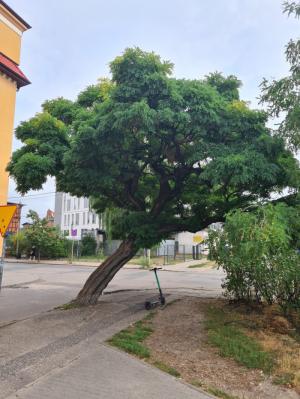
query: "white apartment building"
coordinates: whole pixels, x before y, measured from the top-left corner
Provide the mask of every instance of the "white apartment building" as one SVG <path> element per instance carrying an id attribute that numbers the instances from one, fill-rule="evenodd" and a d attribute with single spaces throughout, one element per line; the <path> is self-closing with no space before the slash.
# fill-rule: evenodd
<path id="1" fill-rule="evenodd" d="M 88 198 L 82 198 L 74 197 L 67 193 L 57 192 L 55 198 L 55 223 L 67 238 L 74 240 L 81 240 L 81 238 L 88 234 L 92 234 L 96 237 L 103 232 L 103 223 L 102 218 L 97 215 L 90 207 Z"/>

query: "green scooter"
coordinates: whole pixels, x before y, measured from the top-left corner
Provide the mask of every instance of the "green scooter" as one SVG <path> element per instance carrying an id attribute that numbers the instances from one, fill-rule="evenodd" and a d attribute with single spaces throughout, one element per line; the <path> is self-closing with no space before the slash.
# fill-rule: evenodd
<path id="1" fill-rule="evenodd" d="M 160 284 L 157 273 L 157 271 L 162 269 L 163 268 L 158 268 L 154 267 L 156 268 L 151 269 L 151 271 L 154 271 L 158 288 L 159 292 L 159 299 L 156 301 L 146 301 L 145 304 L 145 308 L 146 310 L 150 310 L 154 308 L 160 304 L 161 306 L 165 305 L 166 301 L 166 300 L 162 292 Z"/>

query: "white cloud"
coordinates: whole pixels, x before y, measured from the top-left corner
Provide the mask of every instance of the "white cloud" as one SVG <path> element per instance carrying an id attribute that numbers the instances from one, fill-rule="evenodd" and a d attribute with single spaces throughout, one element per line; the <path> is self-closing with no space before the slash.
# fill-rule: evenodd
<path id="1" fill-rule="evenodd" d="M 278 77 L 287 73 L 287 67 L 284 56 L 284 46 L 290 38 L 298 35 L 300 22 L 282 14 L 282 0 L 276 0 L 154 0 L 150 1 L 132 0 L 88 0 L 81 2 L 70 0 L 7 0 L 11 6 L 34 27 L 23 35 L 22 68 L 32 82 L 31 86 L 23 88 L 18 94 L 16 124 L 32 116 L 40 110 L 41 103 L 46 99 L 61 96 L 72 98 L 87 85 L 96 81 L 98 77 L 108 74 L 108 63 L 126 47 L 137 45 L 146 50 L 152 50 L 175 63 L 175 76 L 190 78 L 199 78 L 212 71 L 218 70 L 228 74 L 235 74 L 243 81 L 242 96 L 256 107 L 260 83 L 263 77 Z M 49 196 L 41 201 L 28 198 L 25 202 L 42 214 L 49 208 L 54 208 L 54 198 Z M 53 181 L 49 181 L 45 187 L 45 191 L 54 191 Z M 15 195 L 13 183 L 10 195 Z M 14 148 L 19 145 L 15 141 Z"/>

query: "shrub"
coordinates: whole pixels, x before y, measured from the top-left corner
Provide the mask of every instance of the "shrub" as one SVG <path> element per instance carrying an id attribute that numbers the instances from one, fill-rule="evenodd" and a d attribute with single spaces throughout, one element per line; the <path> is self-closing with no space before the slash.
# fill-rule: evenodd
<path id="1" fill-rule="evenodd" d="M 9 236 L 7 240 L 7 243 L 8 251 L 11 256 L 15 256 L 18 258 L 20 258 L 22 254 L 26 253 L 28 251 L 29 245 L 28 241 L 23 231 L 20 231 L 15 234 Z"/>
<path id="2" fill-rule="evenodd" d="M 223 231 L 212 231 L 209 235 L 209 240 L 210 257 L 216 261 L 224 270 L 226 275 L 223 285 L 228 296 L 237 300 L 244 300 L 249 301 L 254 299 L 259 302 L 264 301 L 270 304 L 277 302 L 286 313 L 289 308 L 300 308 L 300 258 L 295 246 L 298 241 L 297 237 L 298 232 L 292 219 L 295 217 L 295 211 L 283 205 L 267 205 L 254 212 L 247 212 L 237 211 L 227 216 Z"/>
<path id="3" fill-rule="evenodd" d="M 28 256 L 33 246 L 36 248 L 36 257 L 48 259 L 66 257 L 67 255 L 68 242 L 66 238 L 61 237 L 59 231 L 54 227 L 49 227 L 46 219 L 40 219 L 36 212 L 30 211 L 27 216 L 32 220 L 31 226 L 8 238 L 8 244 L 12 255 L 16 255 L 21 256 L 22 254 Z M 17 247 L 18 249 L 18 255 L 17 252 Z"/>
<path id="4" fill-rule="evenodd" d="M 97 244 L 96 239 L 92 236 L 88 235 L 84 237 L 83 236 L 81 243 L 81 255 L 84 256 L 89 256 L 94 255 L 96 254 L 96 250 Z"/>

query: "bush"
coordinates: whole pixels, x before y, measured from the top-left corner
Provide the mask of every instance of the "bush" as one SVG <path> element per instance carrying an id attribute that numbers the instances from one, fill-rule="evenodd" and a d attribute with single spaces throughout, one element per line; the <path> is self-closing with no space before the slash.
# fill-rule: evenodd
<path id="1" fill-rule="evenodd" d="M 264 301 L 269 304 L 278 303 L 286 313 L 291 308 L 300 309 L 300 257 L 294 246 L 298 241 L 297 237 L 298 233 L 295 228 L 296 224 L 292 220 L 295 216 L 294 210 L 282 205 L 260 207 L 255 213 L 237 211 L 228 216 L 222 232 L 211 231 L 209 235 L 209 241 L 210 257 L 216 261 L 218 265 L 224 269 L 226 276 L 223 286 L 226 290 L 226 294 L 233 299 L 249 301 L 254 300 L 259 302 Z"/>
<path id="2" fill-rule="evenodd" d="M 84 256 L 89 256 L 94 255 L 96 254 L 96 250 L 97 244 L 96 239 L 92 236 L 88 235 L 84 237 L 83 236 L 81 243 L 81 255 Z"/>
<path id="3" fill-rule="evenodd" d="M 27 253 L 28 248 L 29 244 L 23 231 L 20 231 L 15 234 L 8 237 L 7 242 L 8 251 L 9 255 L 14 256 L 18 258 L 20 258 L 22 254 Z"/>
<path id="4" fill-rule="evenodd" d="M 13 256 L 29 255 L 32 247 L 36 247 L 36 258 L 42 258 L 46 259 L 66 257 L 68 253 L 68 240 L 60 235 L 59 231 L 54 227 L 49 227 L 46 219 L 40 219 L 35 211 L 29 211 L 27 217 L 31 219 L 32 223 L 29 227 L 8 238 L 8 244 L 10 252 Z"/>

